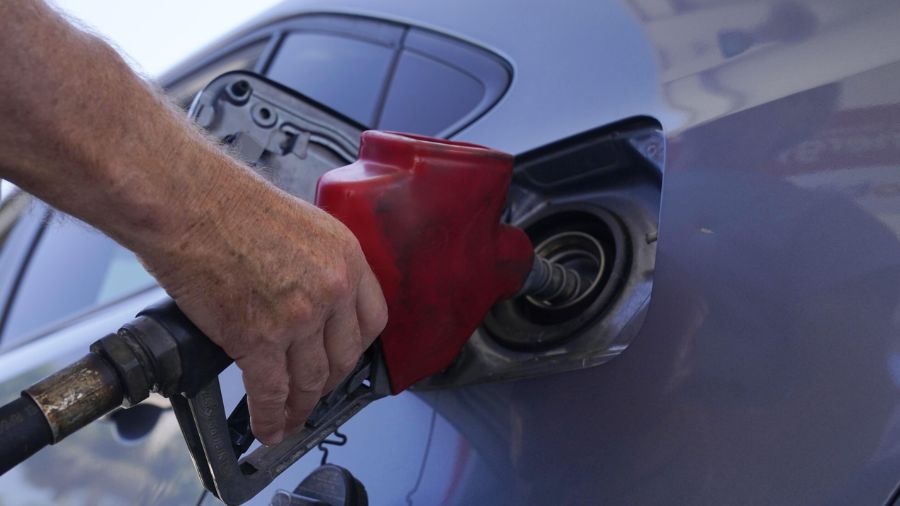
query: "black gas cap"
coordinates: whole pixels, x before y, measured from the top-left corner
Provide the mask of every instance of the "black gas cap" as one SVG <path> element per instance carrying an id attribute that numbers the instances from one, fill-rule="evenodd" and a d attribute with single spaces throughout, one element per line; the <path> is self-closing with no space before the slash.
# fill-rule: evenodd
<path id="1" fill-rule="evenodd" d="M 346 469 L 339 466 L 329 464 L 320 466 L 304 479 L 293 492 L 279 490 L 272 499 L 271 506 L 368 506 L 368 497 L 364 486 Z"/>

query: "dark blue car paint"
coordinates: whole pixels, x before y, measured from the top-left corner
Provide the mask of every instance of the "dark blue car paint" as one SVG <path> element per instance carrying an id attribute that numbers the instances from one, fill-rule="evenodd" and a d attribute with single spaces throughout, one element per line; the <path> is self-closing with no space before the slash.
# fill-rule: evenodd
<path id="1" fill-rule="evenodd" d="M 508 58 L 515 72 L 510 90 L 493 111 L 461 133 L 460 138 L 519 152 L 597 125 L 642 113 L 658 118 L 669 133 L 653 297 L 644 327 L 628 350 L 611 362 L 592 369 L 520 381 L 405 394 L 373 404 L 345 426 L 349 444 L 331 451 L 330 461 L 348 467 L 366 486 L 375 504 L 885 504 L 900 482 L 900 96 L 900 6 L 892 1 L 632 1 L 534 6 L 507 17 L 516 5 L 474 3 L 469 13 L 457 3 L 341 2 L 332 9 L 408 21 L 476 41 Z M 200 491 L 170 415 L 163 415 L 156 431 L 139 444 L 117 442 L 112 425 L 97 424 L 0 479 L 0 500 L 11 505 L 67 501 L 72 504 L 176 504 Z M 35 342 L 39 350 L 16 349 L 0 357 L 0 365 L 25 371 L 53 348 L 80 352 L 97 333 L 75 342 L 84 332 L 110 329 L 146 302 L 142 298 L 110 308 L 100 317 Z M 289 489 L 318 464 L 318 455 L 309 455 L 272 486 Z M 333 4 L 294 2 L 276 12 L 321 11 Z M 568 55 L 564 49 L 600 41 L 606 44 Z M 236 397 L 239 378 L 232 370 L 225 380 Z M 267 504 L 272 492 L 264 492 L 253 504 Z M 541 58 L 550 76 L 539 77 Z M 537 42 L 514 44 L 529 36 Z"/>

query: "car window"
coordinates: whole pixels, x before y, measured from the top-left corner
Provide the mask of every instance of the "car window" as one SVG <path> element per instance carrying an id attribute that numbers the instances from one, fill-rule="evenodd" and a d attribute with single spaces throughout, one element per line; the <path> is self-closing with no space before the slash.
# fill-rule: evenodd
<path id="1" fill-rule="evenodd" d="M 110 302 L 154 285 L 154 281 L 133 254 L 93 228 L 72 218 L 52 218 L 35 247 L 16 290 L 4 324 L 2 340 L 5 348 L 31 335 L 38 330 L 74 316 L 87 310 Z"/>
<path id="2" fill-rule="evenodd" d="M 325 33 L 294 32 L 286 36 L 269 67 L 267 76 L 365 125 L 372 125 L 374 117 L 395 51 L 390 47 L 358 39 Z"/>
<path id="3" fill-rule="evenodd" d="M 460 119 L 478 105 L 485 93 L 485 88 L 479 80 L 459 69 L 423 55 L 405 49 L 400 56 L 384 106 L 378 128 L 430 135 L 436 135 Z"/>
<path id="4" fill-rule="evenodd" d="M 510 83 L 510 69 L 500 58 L 486 50 L 460 40 L 411 26 L 407 31 L 381 114 L 378 128 L 411 132 L 435 136 L 450 136 L 478 118 L 498 101 Z"/>
<path id="5" fill-rule="evenodd" d="M 47 211 L 40 205 L 34 205 L 34 199 L 27 193 L 15 190 L 12 194 L 3 198 L 0 204 L 0 322 L 7 311 L 9 298 L 18 278 L 30 248 L 42 228 Z"/>
<path id="6" fill-rule="evenodd" d="M 7 249 L 7 245 L 11 236 L 13 235 L 13 231 L 31 204 L 33 198 L 28 194 L 14 189 L 12 194 L 7 197 L 0 200 L 0 256 L 2 256 Z"/>

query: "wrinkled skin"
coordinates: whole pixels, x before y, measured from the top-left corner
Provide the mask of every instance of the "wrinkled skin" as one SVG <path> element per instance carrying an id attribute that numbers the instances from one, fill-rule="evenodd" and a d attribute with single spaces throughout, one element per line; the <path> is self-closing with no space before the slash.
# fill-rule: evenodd
<path id="1" fill-rule="evenodd" d="M 244 374 L 254 433 L 264 443 L 272 445 L 300 426 L 318 400 L 350 370 L 387 322 L 386 306 L 378 284 L 350 230 L 324 212 L 273 187 L 212 143 L 157 91 L 133 73 L 114 50 L 97 38 L 77 29 L 39 0 L 6 0 L 0 3 L 0 110 L 0 175 L 62 210 L 88 222 L 135 252 L 193 322 L 234 359 Z"/>
<path id="2" fill-rule="evenodd" d="M 267 208 L 250 210 L 244 219 L 225 224 L 197 226 L 185 235 L 179 262 L 151 256 L 142 257 L 187 315 L 233 358 L 243 372 L 255 434 L 272 442 L 281 439 L 281 431 L 292 432 L 302 424 L 319 398 L 352 370 L 361 354 L 384 327 L 386 311 L 380 289 L 352 233 L 322 210 L 287 196 L 267 202 Z"/>

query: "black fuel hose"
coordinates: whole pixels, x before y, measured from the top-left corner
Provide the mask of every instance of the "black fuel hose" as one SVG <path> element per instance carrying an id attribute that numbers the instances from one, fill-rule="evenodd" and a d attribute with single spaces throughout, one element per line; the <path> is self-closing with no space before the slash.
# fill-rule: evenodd
<path id="1" fill-rule="evenodd" d="M 93 344 L 90 352 L 77 361 L 25 389 L 22 397 L 0 408 L 0 476 L 45 446 L 54 444 L 115 409 L 135 405 L 148 397 L 152 390 L 168 397 L 182 393 L 195 393 L 207 385 L 232 363 L 232 359 L 189 321 L 170 299 L 141 311 L 137 318 Z"/>
<path id="2" fill-rule="evenodd" d="M 123 404 L 123 391 L 120 379 L 111 364 L 98 354 L 91 352 L 72 364 L 27 388 L 20 398 L 0 408 L 0 476 L 45 446 L 57 443 L 67 436 Z"/>
<path id="3" fill-rule="evenodd" d="M 38 451 L 53 442 L 53 437 L 51 429 L 44 415 L 33 400 L 24 395 L 19 398 L 5 405 L 0 408 L 0 440 L 4 445 L 0 450 L 0 476 Z"/>

